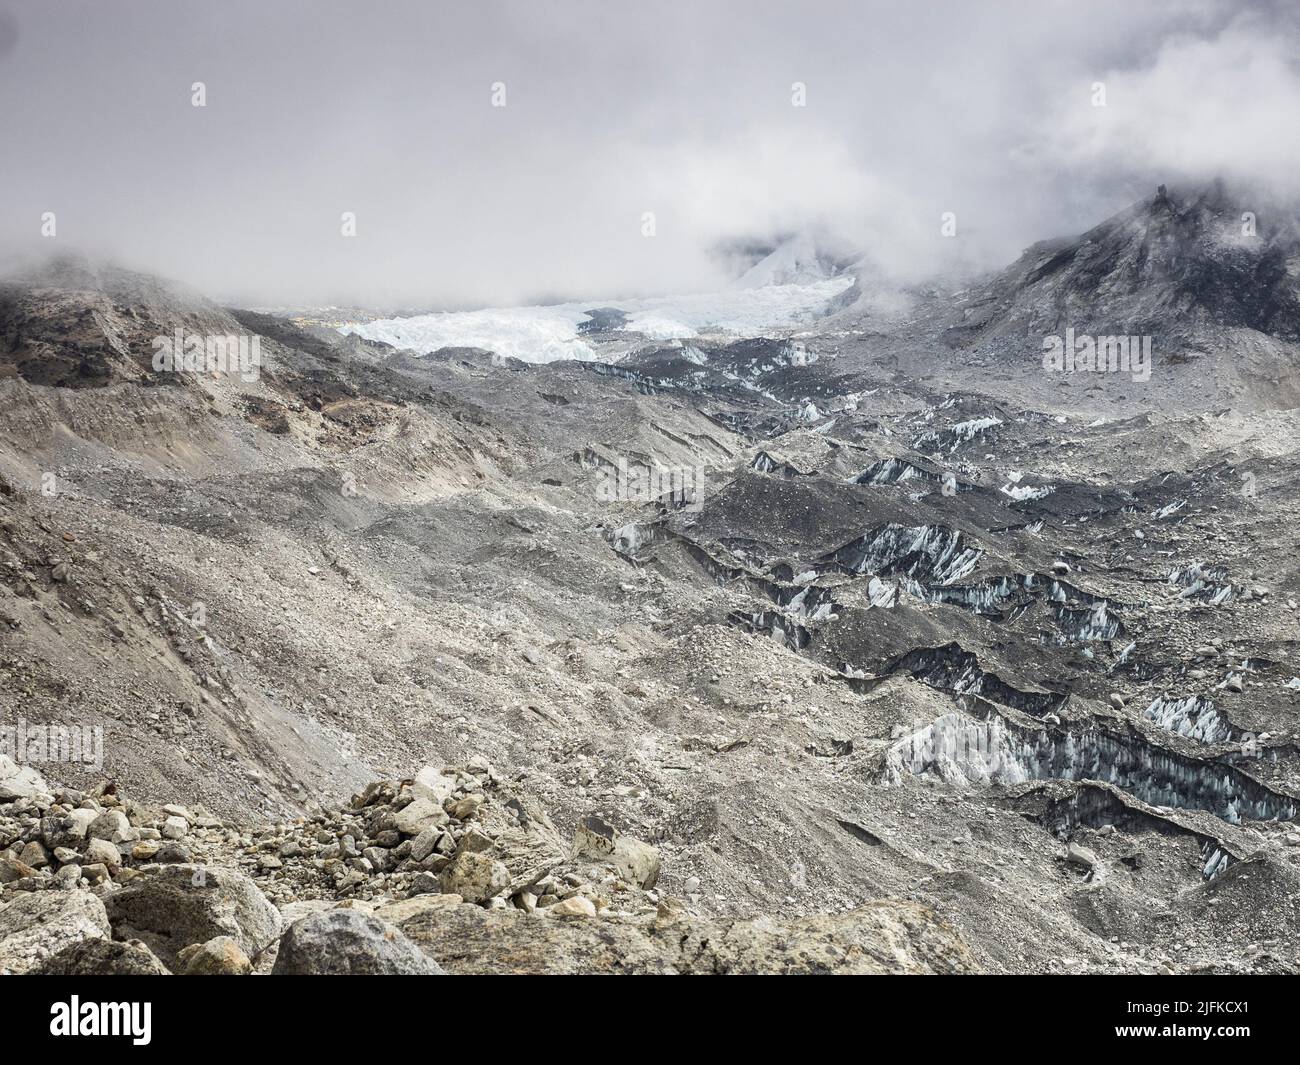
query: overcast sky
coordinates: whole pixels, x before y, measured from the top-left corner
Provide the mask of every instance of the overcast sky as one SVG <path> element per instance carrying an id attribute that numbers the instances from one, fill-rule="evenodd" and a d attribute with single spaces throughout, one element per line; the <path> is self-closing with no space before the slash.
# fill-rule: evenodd
<path id="1" fill-rule="evenodd" d="M 727 239 L 812 229 L 864 250 L 887 269 L 910 279 L 960 261 L 1001 265 L 1037 239 L 1083 229 L 1165 181 L 1224 174 L 1283 186 L 1300 183 L 1300 19 L 1295 2 L 930 2 L 577 2 L 573 0 L 368 0 L 354 3 L 287 0 L 0 0 L 0 247 L 7 252 L 77 247 L 180 278 L 219 298 L 255 303 L 340 302 L 431 307 L 696 290 L 722 283 L 713 247 Z M 56 212 L 57 237 L 41 238 L 41 215 Z M 356 237 L 340 236 L 342 212 L 356 213 Z M 941 215 L 956 214 L 957 237 L 940 236 Z M 806 84 L 806 107 L 792 106 L 792 83 Z M 193 107 L 191 85 L 205 83 L 206 107 Z M 642 236 L 643 212 L 655 212 L 655 236 Z M 495 82 L 505 83 L 505 107 L 491 106 Z M 1094 82 L 1105 83 L 1105 107 L 1094 106 Z"/>

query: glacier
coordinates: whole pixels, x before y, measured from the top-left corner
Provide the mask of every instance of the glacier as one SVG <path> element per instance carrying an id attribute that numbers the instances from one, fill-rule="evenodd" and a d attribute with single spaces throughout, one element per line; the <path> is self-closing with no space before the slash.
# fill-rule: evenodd
<path id="1" fill-rule="evenodd" d="M 579 336 L 578 327 L 594 307 L 609 307 L 624 311 L 628 317 L 626 329 L 656 340 L 687 340 L 705 333 L 732 334 L 743 337 L 796 328 L 822 311 L 833 298 L 853 285 L 851 277 L 838 277 L 806 284 L 778 284 L 716 292 L 618 300 L 592 300 L 546 305 L 456 311 L 342 324 L 337 330 L 426 355 L 445 347 L 477 347 L 533 364 L 567 359 L 598 360 L 595 348 Z"/>

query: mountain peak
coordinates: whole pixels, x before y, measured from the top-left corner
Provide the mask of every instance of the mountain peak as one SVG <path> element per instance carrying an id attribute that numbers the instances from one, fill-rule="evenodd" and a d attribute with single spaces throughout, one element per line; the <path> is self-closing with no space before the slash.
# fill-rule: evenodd
<path id="1" fill-rule="evenodd" d="M 1278 205 L 1229 189 L 1221 180 L 1181 189 L 1160 185 L 1154 193 L 1077 237 L 1044 241 L 1030 247 L 1014 264 L 974 291 L 964 305 L 962 320 L 949 334 L 959 344 L 977 338 L 1051 332 L 1070 324 L 1094 333 L 1186 332 L 1201 327 L 1247 328 L 1287 339 L 1300 338 L 1300 281 L 1290 264 L 1300 250 L 1300 235 L 1293 217 Z"/>
<path id="2" fill-rule="evenodd" d="M 188 287 L 75 252 L 61 252 L 0 283 L 0 377 L 17 376 L 34 383 L 70 387 L 95 387 L 149 376 L 155 337 L 173 335 L 175 330 L 224 335 L 238 332 L 238 324 L 226 312 Z"/>
<path id="3" fill-rule="evenodd" d="M 828 279 L 836 273 L 835 265 L 819 252 L 814 240 L 808 235 L 800 234 L 787 239 L 747 270 L 733 285 L 738 288 L 757 288 L 772 285 L 809 284 Z"/>

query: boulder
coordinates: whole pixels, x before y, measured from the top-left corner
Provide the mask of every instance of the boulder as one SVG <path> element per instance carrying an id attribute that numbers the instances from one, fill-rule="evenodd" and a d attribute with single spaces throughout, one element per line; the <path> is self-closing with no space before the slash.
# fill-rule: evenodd
<path id="1" fill-rule="evenodd" d="M 18 856 L 19 861 L 28 866 L 35 869 L 42 869 L 50 864 L 48 851 L 42 843 L 33 839 L 24 845 Z"/>
<path id="2" fill-rule="evenodd" d="M 595 904 L 588 898 L 581 895 L 574 895 L 545 908 L 541 911 L 544 915 L 552 917 L 571 916 L 582 916 L 595 917 L 597 912 Z"/>
<path id="3" fill-rule="evenodd" d="M 95 812 L 86 810 L 75 810 L 68 814 L 56 814 L 42 818 L 40 827 L 42 840 L 47 847 L 52 848 L 66 847 L 75 849 L 86 837 L 89 825 L 95 818 Z"/>
<path id="4" fill-rule="evenodd" d="M 414 776 L 412 791 L 418 799 L 424 799 L 441 809 L 444 802 L 455 793 L 455 774 L 443 775 L 437 767 L 427 764 Z"/>
<path id="5" fill-rule="evenodd" d="M 0 804 L 28 798 L 38 794 L 48 793 L 48 786 L 40 773 L 29 766 L 19 764 L 5 755 L 0 755 Z"/>
<path id="6" fill-rule="evenodd" d="M 160 831 L 163 838 L 169 840 L 179 840 L 189 833 L 189 822 L 182 816 L 168 816 L 164 821 Z"/>
<path id="7" fill-rule="evenodd" d="M 12 901 L 0 906 L 0 974 L 21 974 L 31 971 L 46 959 L 68 947 L 90 939 L 104 939 L 110 935 L 110 925 L 103 903 L 89 891 L 73 889 L 37 891 L 20 894 Z"/>
<path id="8" fill-rule="evenodd" d="M 135 838 L 135 834 L 131 827 L 125 814 L 119 810 L 106 810 L 95 818 L 89 826 L 87 835 L 91 838 L 105 839 L 109 842 L 116 844 Z"/>
<path id="9" fill-rule="evenodd" d="M 333 909 L 338 907 L 339 903 L 326 899 L 308 899 L 280 905 L 281 926 L 283 930 L 302 918 Z M 347 905 L 358 905 L 357 900 L 351 900 Z"/>
<path id="10" fill-rule="evenodd" d="M 374 916 L 351 909 L 336 909 L 304 918 L 291 925 L 281 939 L 272 974 L 307 975 L 440 975 L 443 971 L 391 924 Z"/>
<path id="11" fill-rule="evenodd" d="M 441 893 L 441 880 L 431 872 L 422 871 L 414 876 L 411 880 L 408 889 L 408 897 L 414 897 L 422 895 Z"/>
<path id="12" fill-rule="evenodd" d="M 108 866 L 103 863 L 92 863 L 81 867 L 81 875 L 87 879 L 90 883 L 95 884 L 111 878 L 111 874 Z"/>
<path id="13" fill-rule="evenodd" d="M 418 862 L 424 861 L 434 850 L 443 833 L 442 828 L 435 826 L 431 826 L 423 831 L 412 840 L 411 847 L 409 854 L 412 859 Z"/>
<path id="14" fill-rule="evenodd" d="M 92 839 L 87 843 L 84 855 L 84 860 L 86 864 L 102 863 L 108 866 L 120 866 L 123 862 L 117 846 L 104 839 Z"/>
<path id="15" fill-rule="evenodd" d="M 433 827 L 440 827 L 449 823 L 449 817 L 442 807 L 425 798 L 418 798 L 394 814 L 394 828 L 404 835 L 418 837 L 427 830 Z"/>
<path id="16" fill-rule="evenodd" d="M 117 975 L 171 975 L 167 969 L 145 944 L 138 941 L 118 942 L 105 939 L 88 939 L 68 947 L 46 959 L 30 973 L 37 975 L 81 976 Z"/>
<path id="17" fill-rule="evenodd" d="M 0 858 L 0 884 L 4 884 L 25 878 L 39 876 L 38 871 L 17 858 Z"/>
<path id="18" fill-rule="evenodd" d="M 598 817 L 590 816 L 582 820 L 575 830 L 574 845 L 575 855 L 612 865 L 624 879 L 643 888 L 652 888 L 657 881 L 660 869 L 660 859 L 657 849 L 646 843 L 620 834 L 610 825 Z"/>
<path id="19" fill-rule="evenodd" d="M 179 952 L 178 958 L 183 964 L 182 975 L 248 975 L 252 968 L 250 960 L 234 939 L 228 936 L 218 936 L 202 944 L 190 945 Z"/>
<path id="20" fill-rule="evenodd" d="M 468 902 L 482 904 L 506 891 L 511 881 L 510 874 L 504 863 L 481 852 L 463 851 L 442 874 L 443 893 L 460 895 Z"/>
<path id="21" fill-rule="evenodd" d="M 1086 869 L 1095 870 L 1100 866 L 1100 862 L 1096 854 L 1091 850 L 1072 841 L 1068 844 L 1066 856 L 1068 862 Z"/>
<path id="22" fill-rule="evenodd" d="M 192 854 L 189 848 L 179 842 L 167 842 L 158 847 L 153 856 L 153 861 L 159 864 L 187 864 L 192 862 Z"/>
<path id="23" fill-rule="evenodd" d="M 279 913 L 248 876 L 230 869 L 187 864 L 151 866 L 105 900 L 107 910 L 116 938 L 136 937 L 146 942 L 172 971 L 180 971 L 179 952 L 188 945 L 205 943 L 218 936 L 229 936 L 250 959 L 275 942 L 282 928 Z"/>
<path id="24" fill-rule="evenodd" d="M 374 913 L 378 917 L 395 925 L 419 914 L 449 909 L 463 905 L 466 901 L 458 894 L 429 894 L 412 897 L 381 906 Z"/>

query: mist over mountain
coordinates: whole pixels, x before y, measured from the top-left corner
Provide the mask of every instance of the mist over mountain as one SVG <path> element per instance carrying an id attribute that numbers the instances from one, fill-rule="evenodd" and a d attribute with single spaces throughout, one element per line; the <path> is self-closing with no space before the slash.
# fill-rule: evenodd
<path id="1" fill-rule="evenodd" d="M 633 13 L 582 0 L 536 8 L 491 0 L 467 7 L 399 1 L 374 10 L 340 1 L 263 3 L 133 2 L 5 0 L 0 9 L 8 43 L 0 57 L 0 97 L 23 104 L 0 109 L 5 158 L 0 247 L 16 254 L 56 242 L 184 280 L 222 300 L 247 304 L 337 304 L 436 309 L 716 290 L 734 277 L 714 253 L 719 242 L 830 234 L 893 278 L 911 282 L 960 267 L 999 268 L 1045 234 L 1079 232 L 1165 182 L 1242 177 L 1295 192 L 1297 140 L 1276 134 L 1299 103 L 1297 12 L 1290 3 L 1024 4 L 1011 11 L 953 0 L 912 11 L 895 4 L 818 0 L 798 8 L 671 2 Z M 41 237 L 43 213 L 57 215 L 57 237 Z M 341 236 L 344 212 L 355 215 L 356 237 Z M 947 213 L 956 217 L 955 238 L 941 232 Z M 200 81 L 205 106 L 191 106 Z"/>
<path id="2" fill-rule="evenodd" d="M 1067 322 L 1087 322 L 1099 332 L 1193 329 L 1197 324 L 1248 328 L 1290 340 L 1300 339 L 1300 233 L 1296 205 L 1269 199 L 1257 191 L 1234 190 L 1221 181 L 1172 188 L 1162 185 L 1150 196 L 1082 234 L 1035 243 L 1016 262 L 963 297 L 962 321 L 953 334 L 965 341 L 992 333 L 1026 336 L 1053 332 Z"/>

